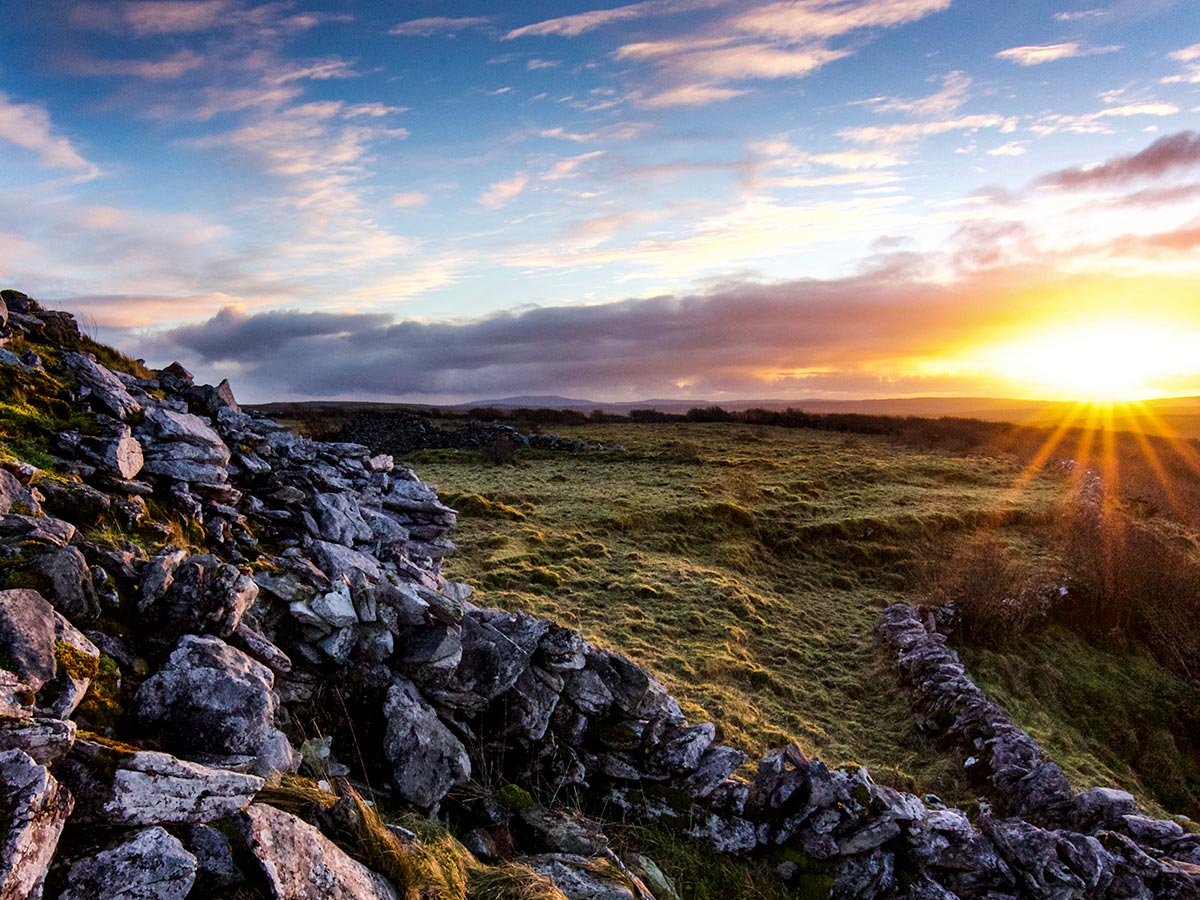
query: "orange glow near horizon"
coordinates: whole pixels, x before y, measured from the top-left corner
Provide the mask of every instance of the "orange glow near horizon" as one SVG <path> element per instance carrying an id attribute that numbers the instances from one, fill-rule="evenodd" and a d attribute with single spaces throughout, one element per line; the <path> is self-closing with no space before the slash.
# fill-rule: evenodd
<path id="1" fill-rule="evenodd" d="M 1057 328 L 983 352 L 982 360 L 1011 382 L 1029 384 L 1030 392 L 1041 398 L 1107 404 L 1163 398 L 1173 393 L 1162 386 L 1177 377 L 1194 374 L 1200 367 L 1200 333 L 1170 328 L 1165 324 L 1112 320 Z"/>

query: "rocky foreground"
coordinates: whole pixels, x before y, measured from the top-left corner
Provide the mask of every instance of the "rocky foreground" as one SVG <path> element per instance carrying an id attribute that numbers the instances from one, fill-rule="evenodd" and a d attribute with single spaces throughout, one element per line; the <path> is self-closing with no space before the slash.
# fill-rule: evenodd
<path id="1" fill-rule="evenodd" d="M 417 475 L 359 444 L 314 442 L 240 410 L 228 385 L 198 386 L 180 365 L 153 372 L 115 356 L 102 366 L 70 318 L 9 290 L 0 303 L 0 437 L 16 454 L 0 464 L 0 898 L 488 898 L 517 897 L 669 900 L 675 890 L 650 859 L 614 853 L 592 813 L 663 823 L 729 854 L 765 858 L 805 896 L 852 898 L 1188 898 L 1200 896 L 1200 841 L 1174 824 L 1137 816 L 1128 795 L 1098 790 L 1074 797 L 1057 771 L 973 685 L 942 640 L 908 607 L 889 609 L 882 628 L 926 709 L 964 745 L 977 752 L 981 788 L 992 793 L 995 810 L 975 816 L 874 783 L 860 766 L 832 769 L 794 745 L 770 752 L 748 772 L 744 753 L 718 742 L 713 724 L 689 724 L 660 682 L 628 660 L 546 620 L 478 606 L 470 588 L 442 577 L 455 515 Z M 387 825 L 377 810 L 409 816 Z"/>

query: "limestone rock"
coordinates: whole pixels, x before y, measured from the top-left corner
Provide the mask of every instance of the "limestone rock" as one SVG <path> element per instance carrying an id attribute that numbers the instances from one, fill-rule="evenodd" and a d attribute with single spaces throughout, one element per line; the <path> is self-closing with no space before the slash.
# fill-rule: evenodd
<path id="1" fill-rule="evenodd" d="M 6 470 L 0 468 L 0 515 L 5 515 L 14 511 L 26 514 L 38 514 L 42 511 L 38 501 L 34 497 L 32 491 Z"/>
<path id="2" fill-rule="evenodd" d="M 277 900 L 397 900 L 396 890 L 383 876 L 373 872 L 350 857 L 312 826 L 290 814 L 266 805 L 254 804 L 235 818 L 251 852 L 256 858 Z"/>
<path id="3" fill-rule="evenodd" d="M 28 589 L 0 590 L 0 651 L 6 658 L 6 666 L 35 691 L 54 678 L 56 671 L 54 648 L 54 608 L 36 591 Z"/>
<path id="4" fill-rule="evenodd" d="M 0 834 L 0 900 L 26 900 L 40 882 L 55 852 L 60 835 L 73 806 L 71 795 L 40 765 L 19 749 L 0 752 L 0 796 L 8 813 L 7 825 Z"/>
<path id="5" fill-rule="evenodd" d="M 65 719 L 72 715 L 84 697 L 97 670 L 100 651 L 87 637 L 57 612 L 53 612 L 57 666 L 56 678 L 39 693 L 37 708 L 38 715 L 60 719 Z"/>
<path id="6" fill-rule="evenodd" d="M 90 570 L 82 553 L 73 545 L 40 555 L 27 568 L 44 586 L 44 596 L 56 609 L 73 622 L 86 623 L 94 621 L 100 614 L 100 604 L 94 588 Z"/>
<path id="7" fill-rule="evenodd" d="M 471 764 L 465 747 L 443 723 L 410 682 L 399 681 L 389 689 L 384 713 L 388 723 L 383 752 L 393 767 L 393 781 L 404 800 L 422 808 L 429 809 L 437 805 L 451 788 L 470 779 Z"/>
<path id="8" fill-rule="evenodd" d="M 235 861 L 229 839 L 217 829 L 204 825 L 193 824 L 179 828 L 177 833 L 183 845 L 197 860 L 195 892 L 201 896 L 208 896 L 238 884 L 245 880 Z"/>
<path id="9" fill-rule="evenodd" d="M 167 556 L 164 561 L 170 571 L 162 576 L 164 587 L 160 593 L 157 589 L 160 570 L 148 567 L 143 576 L 143 595 L 138 609 L 146 614 L 149 624 L 168 626 L 168 640 L 180 633 L 212 633 L 224 638 L 232 634 L 258 595 L 258 587 L 250 575 L 212 555 L 203 554 L 184 557 L 172 566 L 175 556 Z"/>
<path id="10" fill-rule="evenodd" d="M 597 868 L 589 858 L 570 854 L 543 854 L 518 859 L 553 882 L 569 900 L 639 900 L 628 886 L 617 881 L 618 872 L 614 871 L 614 877 L 606 878 L 597 873 Z"/>
<path id="11" fill-rule="evenodd" d="M 0 720 L 26 720 L 32 716 L 36 695 L 34 690 L 14 673 L 0 668 Z"/>
<path id="12" fill-rule="evenodd" d="M 258 774 L 295 770 L 300 758 L 274 724 L 276 701 L 272 693 L 274 677 L 270 669 L 215 637 L 183 636 L 165 665 L 141 686 L 137 695 L 137 714 L 143 724 L 161 735 L 168 746 L 181 752 L 189 750 L 219 754 L 245 754 L 255 756 Z"/>
<path id="13" fill-rule="evenodd" d="M 73 352 L 63 353 L 63 363 L 77 375 L 82 390 L 108 412 L 122 420 L 142 410 L 142 406 L 128 392 L 120 379 L 109 370 L 99 364 L 88 354 Z"/>
<path id="14" fill-rule="evenodd" d="M 128 752 L 85 739 L 78 739 L 62 770 L 62 776 L 78 800 L 72 821 L 95 824 L 133 826 L 173 823 L 207 823 L 244 808 L 263 786 L 263 778 L 222 770 L 178 759 L 166 753 L 151 751 Z"/>
<path id="15" fill-rule="evenodd" d="M 197 866 L 196 858 L 174 837 L 162 827 L 152 827 L 122 839 L 96 854 L 75 861 L 68 871 L 60 900 L 182 900 L 187 897 L 195 881 Z"/>
<path id="16" fill-rule="evenodd" d="M 0 718 L 0 750 L 20 750 L 26 753 L 38 764 L 48 766 L 56 762 L 69 752 L 75 740 L 77 727 L 74 721 L 42 718 L 22 719 Z"/>

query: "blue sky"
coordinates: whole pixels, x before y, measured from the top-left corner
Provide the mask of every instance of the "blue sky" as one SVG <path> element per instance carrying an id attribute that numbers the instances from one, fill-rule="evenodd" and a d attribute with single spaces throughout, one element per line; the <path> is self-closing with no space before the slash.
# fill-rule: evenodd
<path id="1" fill-rule="evenodd" d="M 0 282 L 78 312 L 104 336 L 159 365 L 178 357 L 204 378 L 228 375 L 249 399 L 331 396 L 449 400 L 517 393 L 580 394 L 597 398 L 1054 393 L 1054 380 L 1034 380 L 1011 350 L 1038 328 L 1057 335 L 1102 323 L 1200 336 L 1193 305 L 1199 265 L 1200 6 L 1187 0 L 791 0 L 787 2 L 648 0 L 639 3 L 273 2 L 242 0 L 11 3 L 0 36 Z M 1174 357 L 1143 376 L 1145 395 L 1200 391 L 1198 373 Z"/>

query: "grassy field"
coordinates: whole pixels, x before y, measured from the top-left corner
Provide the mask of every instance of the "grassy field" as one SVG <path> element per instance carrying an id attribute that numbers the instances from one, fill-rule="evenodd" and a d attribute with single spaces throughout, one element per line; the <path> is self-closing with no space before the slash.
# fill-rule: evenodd
<path id="1" fill-rule="evenodd" d="M 755 753 L 792 739 L 826 760 L 865 762 L 879 780 L 957 800 L 972 797 L 957 760 L 923 733 L 890 658 L 872 634 L 880 608 L 898 600 L 921 602 L 945 562 L 981 538 L 996 542 L 1027 571 L 1062 574 L 1051 538 L 1071 482 L 1050 468 L 1026 472 L 1011 458 L 921 450 L 869 436 L 741 425 L 675 423 L 660 425 L 587 425 L 556 429 L 562 436 L 623 444 L 627 452 L 580 454 L 525 453 L 512 465 L 492 465 L 470 452 L 424 451 L 405 459 L 462 513 L 447 574 L 480 588 L 483 602 L 554 618 L 655 671 L 693 717 L 718 723 L 726 740 Z M 1190 683 L 1166 670 L 1137 645 L 1089 642 L 1054 624 L 1011 646 L 963 650 L 970 671 L 1063 766 L 1076 787 L 1120 786 L 1134 791 L 1151 811 L 1195 812 L 1199 754 L 1189 738 L 1200 707 Z"/>
<path id="2" fill-rule="evenodd" d="M 915 599 L 930 561 L 983 527 L 994 530 L 1027 555 L 1037 554 L 1037 532 L 1059 502 L 1065 483 L 1050 475 L 1036 475 L 1021 492 L 1010 490 L 1019 473 L 1013 463 L 987 458 L 960 458 L 905 449 L 868 438 L 772 428 L 683 424 L 656 426 L 587 426 L 558 433 L 625 445 L 627 453 L 524 455 L 515 466 L 486 465 L 474 454 L 427 450 L 406 459 L 462 513 L 456 538 L 461 551 L 448 562 L 448 574 L 481 588 L 484 602 L 552 617 L 653 669 L 680 699 L 690 717 L 718 722 L 726 740 L 757 753 L 791 739 L 828 760 L 865 762 L 878 776 L 902 785 L 962 793 L 956 765 L 921 735 L 892 663 L 872 635 L 880 607 L 900 599 Z"/>

